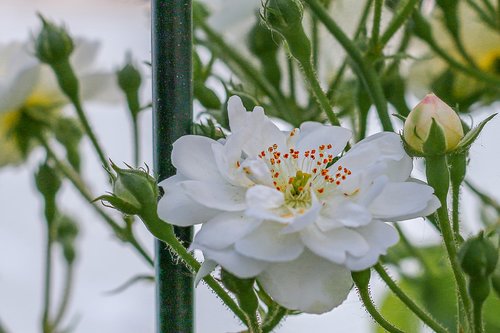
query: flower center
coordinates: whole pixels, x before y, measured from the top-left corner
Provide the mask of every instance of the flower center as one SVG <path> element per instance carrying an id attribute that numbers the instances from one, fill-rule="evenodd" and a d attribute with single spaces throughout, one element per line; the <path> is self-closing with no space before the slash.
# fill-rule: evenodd
<path id="1" fill-rule="evenodd" d="M 278 145 L 274 144 L 259 154 L 259 158 L 265 161 L 270 171 L 274 187 L 285 195 L 285 204 L 291 208 L 306 208 L 310 206 L 312 202 L 312 192 L 319 198 L 336 189 L 352 172 L 348 169 L 338 165 L 334 171 L 330 168 L 334 162 L 334 156 L 328 153 L 333 144 L 323 144 L 314 149 L 302 152 L 292 148 L 285 152 L 280 151 Z"/>

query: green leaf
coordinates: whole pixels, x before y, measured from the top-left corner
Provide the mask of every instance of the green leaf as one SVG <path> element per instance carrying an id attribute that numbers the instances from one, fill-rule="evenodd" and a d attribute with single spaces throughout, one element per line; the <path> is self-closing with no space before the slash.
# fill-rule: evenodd
<path id="1" fill-rule="evenodd" d="M 494 117 L 497 115 L 496 113 L 491 115 L 484 120 L 477 126 L 469 131 L 462 139 L 459 143 L 456 149 L 457 152 L 463 152 L 469 149 L 469 148 L 477 138 L 483 129 L 486 124 Z"/>

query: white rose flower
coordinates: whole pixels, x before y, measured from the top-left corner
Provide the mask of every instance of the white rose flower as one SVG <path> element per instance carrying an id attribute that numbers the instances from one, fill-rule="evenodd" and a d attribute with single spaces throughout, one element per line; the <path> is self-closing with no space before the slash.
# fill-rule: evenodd
<path id="1" fill-rule="evenodd" d="M 29 43 L 14 42 L 0 45 L 0 152 L 0 167 L 9 164 L 20 164 L 24 158 L 23 153 L 19 150 L 16 136 L 13 131 L 20 121 L 24 109 L 28 108 L 44 110 L 40 112 L 58 112 L 68 101 L 59 88 L 55 76 L 47 65 L 41 64 L 33 55 L 34 51 L 30 50 Z M 80 80 L 80 90 L 82 99 L 87 100 L 91 99 L 114 100 L 119 96 L 116 87 L 114 74 L 96 71 L 94 66 L 99 46 L 99 42 L 80 39 L 75 41 L 75 50 L 71 56 L 70 61 Z"/>
<path id="2" fill-rule="evenodd" d="M 285 307 L 310 313 L 324 313 L 341 304 L 347 296 L 352 286 L 350 270 L 358 271 L 371 267 L 387 249 L 398 241 L 398 235 L 394 228 L 384 221 L 398 221 L 429 215 L 440 206 L 429 185 L 411 180 L 412 160 L 404 151 L 400 137 L 394 133 L 380 133 L 367 138 L 353 146 L 347 153 L 341 155 L 352 133 L 347 129 L 309 121 L 290 132 L 281 132 L 259 107 L 248 113 L 239 98 L 233 95 L 227 104 L 232 134 L 220 142 L 205 137 L 190 135 L 182 137 L 173 144 L 172 163 L 177 169 L 176 175 L 160 183 L 166 191 L 159 203 L 159 216 L 172 224 L 186 226 L 202 223 L 202 227 L 195 237 L 192 248 L 203 250 L 205 258 L 204 274 L 216 263 L 240 278 L 255 277 L 270 296 Z"/>

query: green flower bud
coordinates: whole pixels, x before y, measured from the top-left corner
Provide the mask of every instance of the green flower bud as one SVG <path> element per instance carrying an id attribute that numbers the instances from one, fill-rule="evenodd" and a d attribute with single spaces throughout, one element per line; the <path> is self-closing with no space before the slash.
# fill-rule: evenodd
<path id="1" fill-rule="evenodd" d="M 42 28 L 39 34 L 35 40 L 35 54 L 40 61 L 49 64 L 53 64 L 68 61 L 69 57 L 74 49 L 74 44 L 72 39 L 63 26 L 58 26 L 47 20 L 42 15 L 38 15 L 42 22 Z"/>
<path id="2" fill-rule="evenodd" d="M 63 255 L 65 259 L 68 264 L 72 264 L 76 257 L 75 240 L 79 232 L 78 224 L 71 218 L 64 215 L 59 218 L 57 225 L 57 241 L 61 244 L 63 251 Z"/>
<path id="3" fill-rule="evenodd" d="M 159 192 L 156 180 L 149 174 L 149 170 L 145 170 L 141 168 L 137 169 L 130 167 L 127 169 L 121 169 L 111 162 L 111 167 L 116 172 L 116 176 L 110 172 L 110 175 L 113 181 L 113 194 L 100 196 L 95 200 L 101 200 L 107 203 L 124 214 L 145 216 L 152 214 L 156 214 L 157 208 L 157 201 L 159 196 Z"/>
<path id="4" fill-rule="evenodd" d="M 120 88 L 126 93 L 134 93 L 138 91 L 141 85 L 142 80 L 140 72 L 137 69 L 132 62 L 130 55 L 127 55 L 126 63 L 124 67 L 117 71 L 117 81 Z"/>
<path id="5" fill-rule="evenodd" d="M 438 154 L 453 151 L 464 136 L 462 125 L 459 117 L 452 109 L 434 94 L 429 94 L 411 111 L 406 120 L 404 126 L 404 139 L 407 145 L 416 152 L 422 154 Z M 440 141 L 442 136 L 444 145 Z"/>
<path id="6" fill-rule="evenodd" d="M 268 0 L 264 6 L 264 14 L 266 21 L 272 29 L 277 31 L 285 35 L 295 32 L 294 31 L 298 26 L 302 27 L 303 12 L 304 12 L 303 6 L 301 2 L 297 0 Z"/>
<path id="7" fill-rule="evenodd" d="M 124 93 L 126 97 L 128 106 L 133 118 L 136 118 L 141 109 L 139 99 L 139 91 L 142 81 L 141 74 L 134 65 L 131 58 L 130 54 L 127 54 L 125 66 L 120 69 L 116 74 L 117 76 L 117 82 L 119 86 Z"/>
<path id="8" fill-rule="evenodd" d="M 489 277 L 495 269 L 498 259 L 498 251 L 490 241 L 484 237 L 483 233 L 481 233 L 477 236 L 469 239 L 463 243 L 459 251 L 458 256 L 459 261 L 464 272 L 472 278 L 470 279 L 481 279 Z"/>
<path id="9" fill-rule="evenodd" d="M 37 188 L 42 195 L 46 198 L 54 198 L 61 186 L 61 180 L 59 176 L 56 171 L 50 166 L 46 162 L 39 167 L 38 171 L 35 175 L 35 179 Z"/>
<path id="10" fill-rule="evenodd" d="M 311 44 L 307 36 L 304 31 L 302 24 L 303 14 L 303 4 L 298 0 L 268 0 L 264 7 L 264 19 L 269 29 L 277 32 L 283 36 L 288 46 L 290 53 L 302 64 L 310 63 L 311 59 Z"/>

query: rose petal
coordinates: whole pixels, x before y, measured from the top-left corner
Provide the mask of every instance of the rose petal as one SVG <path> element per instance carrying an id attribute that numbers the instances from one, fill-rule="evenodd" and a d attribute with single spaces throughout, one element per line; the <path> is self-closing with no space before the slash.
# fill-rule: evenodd
<path id="1" fill-rule="evenodd" d="M 180 185 L 181 182 L 185 180 L 185 178 L 181 176 L 173 176 L 159 183 L 159 186 L 162 186 L 165 192 L 163 196 L 159 201 L 158 206 L 158 216 L 169 223 L 180 226 L 189 226 L 206 222 L 220 212 L 220 211 L 206 207 L 196 202 L 186 195 Z"/>
<path id="2" fill-rule="evenodd" d="M 227 211 L 240 211 L 246 209 L 245 196 L 246 188 L 238 187 L 226 183 L 226 184 L 199 181 L 192 180 L 194 181 L 184 181 L 180 183 L 181 186 L 187 195 L 195 201 L 207 207 Z"/>
<path id="3" fill-rule="evenodd" d="M 260 221 L 252 218 L 249 218 L 240 213 L 226 212 L 217 215 L 205 223 L 195 237 L 195 242 L 216 250 L 221 250 L 234 244 L 235 242 L 254 230 L 260 225 Z"/>
<path id="4" fill-rule="evenodd" d="M 302 311 L 302 312 L 319 314 L 327 312 L 339 305 L 346 299 L 352 287 L 352 281 L 350 273 L 346 268 L 332 263 L 315 255 L 306 250 L 298 259 L 290 262 L 272 264 L 267 268 L 258 276 L 258 280 L 264 289 L 276 302 L 289 309 Z"/>
<path id="5" fill-rule="evenodd" d="M 225 183 L 225 180 L 221 176 L 216 164 L 212 149 L 212 145 L 219 145 L 221 144 L 209 138 L 195 135 L 186 135 L 175 141 L 173 145 L 172 156 L 172 163 L 177 170 L 177 172 L 185 176 L 189 179 L 198 180 L 207 180 L 213 182 L 218 182 Z"/>
<path id="6" fill-rule="evenodd" d="M 346 265 L 350 270 L 357 271 L 363 270 L 372 266 L 378 262 L 380 256 L 386 253 L 387 249 L 398 242 L 399 236 L 395 228 L 388 224 L 380 221 L 374 221 L 366 226 L 356 229 L 356 232 L 360 233 L 367 242 L 370 248 L 364 256 L 354 256 L 348 253 L 346 260 Z"/>
<path id="7" fill-rule="evenodd" d="M 296 259 L 302 252 L 304 247 L 297 233 L 295 234 L 285 235 L 281 233 L 283 227 L 281 224 L 265 221 L 258 228 L 248 235 L 236 242 L 235 248 L 240 254 L 265 261 L 276 262 L 288 261 Z"/>

